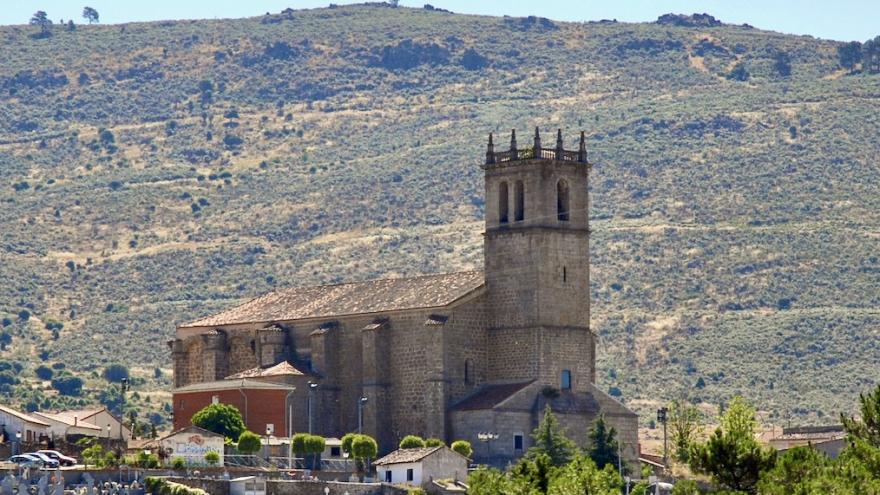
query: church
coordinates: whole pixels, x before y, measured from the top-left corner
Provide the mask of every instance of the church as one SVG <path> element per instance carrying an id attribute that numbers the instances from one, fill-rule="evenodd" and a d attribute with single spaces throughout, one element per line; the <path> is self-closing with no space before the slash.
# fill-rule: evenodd
<path id="1" fill-rule="evenodd" d="M 596 387 L 596 337 L 590 327 L 589 169 L 583 131 L 577 150 L 565 150 L 561 129 L 554 147 L 544 147 L 537 128 L 532 145 L 520 148 L 512 131 L 509 149 L 496 151 L 491 134 L 483 165 L 485 188 L 484 270 L 277 290 L 222 312 L 178 326 L 170 345 L 174 367 L 174 427 L 186 427 L 192 414 L 208 400 L 243 404 L 247 427 L 260 434 L 270 431 L 278 437 L 307 431 L 333 438 L 359 430 L 376 438 L 383 453 L 394 449 L 403 436 L 411 434 L 451 441 L 464 438 L 473 444 L 475 462 L 503 465 L 521 456 L 531 445 L 531 434 L 549 404 L 570 438 L 583 447 L 595 419 L 601 414 L 617 429 L 623 460 L 633 466 L 638 456 L 637 415 Z"/>

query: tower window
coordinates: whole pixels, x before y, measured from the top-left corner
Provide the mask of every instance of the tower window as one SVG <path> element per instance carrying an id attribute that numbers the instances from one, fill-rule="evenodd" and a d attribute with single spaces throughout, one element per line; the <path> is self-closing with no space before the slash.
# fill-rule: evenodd
<path id="1" fill-rule="evenodd" d="M 569 202 L 569 188 L 567 182 L 562 178 L 557 184 L 557 216 L 559 221 L 568 221 L 570 209 Z"/>
<path id="2" fill-rule="evenodd" d="M 560 388 L 563 390 L 571 390 L 572 386 L 571 385 L 571 374 L 570 370 L 562 370 L 561 375 L 561 379 Z"/>
<path id="3" fill-rule="evenodd" d="M 524 221 L 524 185 L 522 181 L 517 181 L 515 184 L 514 198 L 515 202 L 514 212 L 515 216 L 515 221 Z"/>
<path id="4" fill-rule="evenodd" d="M 517 451 L 522 451 L 523 449 L 523 439 L 524 437 L 522 433 L 518 433 L 514 435 L 514 450 Z"/>
<path id="5" fill-rule="evenodd" d="M 507 182 L 501 182 L 499 185 L 498 209 L 499 213 L 499 223 L 505 224 L 508 223 L 508 186 Z"/>
<path id="6" fill-rule="evenodd" d="M 564 283 L 567 282 L 567 269 L 564 265 L 563 267 L 563 281 Z"/>
<path id="7" fill-rule="evenodd" d="M 472 376 L 473 372 L 472 367 L 472 363 L 470 359 L 466 359 L 464 363 L 464 380 L 466 384 L 470 384 L 474 381 Z"/>

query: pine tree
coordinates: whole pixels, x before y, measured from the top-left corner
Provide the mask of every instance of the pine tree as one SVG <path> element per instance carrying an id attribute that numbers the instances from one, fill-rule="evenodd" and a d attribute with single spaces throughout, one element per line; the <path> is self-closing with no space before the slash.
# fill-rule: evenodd
<path id="1" fill-rule="evenodd" d="M 535 444 L 527 451 L 527 457 L 533 459 L 542 454 L 546 454 L 550 459 L 554 466 L 560 466 L 570 461 L 575 450 L 575 445 L 570 439 L 566 437 L 548 403 L 545 409 L 543 418 L 540 424 L 531 434 Z"/>
<path id="2" fill-rule="evenodd" d="M 604 419 L 604 415 L 600 415 L 597 419 L 589 435 L 589 447 L 587 453 L 596 464 L 599 469 L 603 469 L 607 465 L 611 465 L 616 468 L 619 462 L 618 447 L 618 443 L 616 439 L 616 431 L 613 427 L 609 427 Z"/>
<path id="3" fill-rule="evenodd" d="M 852 438 L 856 438 L 864 440 L 874 447 L 880 447 L 880 384 L 874 390 L 866 395 L 861 393 L 859 397 L 860 407 L 860 418 L 857 419 L 853 417 L 848 418 L 841 414 L 841 421 L 847 434 Z"/>

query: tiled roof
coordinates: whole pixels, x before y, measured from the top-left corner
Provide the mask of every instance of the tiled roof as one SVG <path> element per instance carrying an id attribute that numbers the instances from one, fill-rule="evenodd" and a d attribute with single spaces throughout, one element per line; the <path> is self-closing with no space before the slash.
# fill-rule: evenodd
<path id="1" fill-rule="evenodd" d="M 101 431 L 101 427 L 83 420 L 73 412 L 61 412 L 57 413 L 39 412 L 35 412 L 34 415 L 38 417 L 58 422 L 70 426 L 74 426 L 85 429 L 89 429 Z"/>
<path id="2" fill-rule="evenodd" d="M 417 462 L 431 454 L 445 447 L 441 445 L 441 446 L 421 448 L 399 449 L 381 458 L 374 462 L 375 465 L 381 465 L 407 463 Z"/>
<path id="3" fill-rule="evenodd" d="M 181 325 L 179 327 L 209 327 L 248 323 L 257 323 L 331 317 L 423 308 L 444 307 L 484 285 L 483 271 L 470 271 L 444 274 L 426 275 L 414 277 L 384 279 L 334 285 L 306 287 L 280 290 L 259 297 L 229 310 Z"/>
<path id="4" fill-rule="evenodd" d="M 24 421 L 29 423 L 47 427 L 51 425 L 39 419 L 29 415 L 7 407 L 0 405 L 0 412 L 2 412 L 18 418 Z"/>
<path id="5" fill-rule="evenodd" d="M 306 374 L 296 368 L 287 361 L 283 361 L 283 362 L 267 368 L 258 367 L 243 371 L 226 377 L 227 380 L 262 377 L 289 376 L 302 376 Z"/>
<path id="6" fill-rule="evenodd" d="M 519 382 L 515 383 L 493 384 L 484 386 L 478 390 L 472 395 L 457 404 L 454 409 L 459 411 L 468 410 L 474 410 L 491 409 L 530 384 L 532 382 Z"/>
<path id="7" fill-rule="evenodd" d="M 172 390 L 172 394 L 211 391 L 232 390 L 242 389 L 247 390 L 257 389 L 270 390 L 291 390 L 295 387 L 277 383 L 243 379 L 237 380 L 221 380 L 217 381 L 196 383 L 188 385 Z"/>
<path id="8" fill-rule="evenodd" d="M 193 425 L 191 425 L 172 432 L 158 439 L 159 443 L 176 435 L 183 433 L 194 433 L 199 434 L 203 436 L 214 437 L 222 437 L 223 435 L 216 433 L 200 427 Z"/>
<path id="9" fill-rule="evenodd" d="M 64 412 L 69 415 L 75 416 L 81 419 L 88 418 L 94 416 L 103 411 L 106 410 L 106 407 L 96 408 L 76 410 L 66 411 Z"/>

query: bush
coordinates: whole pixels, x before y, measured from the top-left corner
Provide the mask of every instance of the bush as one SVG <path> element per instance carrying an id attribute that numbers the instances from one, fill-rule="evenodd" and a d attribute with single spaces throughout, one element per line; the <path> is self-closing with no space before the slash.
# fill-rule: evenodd
<path id="1" fill-rule="evenodd" d="M 186 467 L 186 463 L 184 459 L 179 456 L 177 456 L 172 459 L 171 466 L 174 469 L 182 469 Z"/>
<path id="2" fill-rule="evenodd" d="M 220 459 L 219 453 L 215 451 L 210 451 L 205 454 L 205 460 L 209 466 L 215 466 L 219 463 Z"/>
<path id="3" fill-rule="evenodd" d="M 192 424 L 201 428 L 223 435 L 231 441 L 237 441 L 246 429 L 242 416 L 238 409 L 231 405 L 225 404 L 212 404 L 202 409 L 192 416 L 191 420 Z"/>
<path id="4" fill-rule="evenodd" d="M 471 458 L 473 454 L 473 449 L 469 441 L 463 440 L 456 440 L 451 445 L 451 449 L 456 452 L 465 457 Z"/>
<path id="5" fill-rule="evenodd" d="M 441 440 L 437 438 L 429 438 L 425 440 L 425 446 L 428 447 L 437 447 L 445 445 L 445 443 Z"/>
<path id="6" fill-rule="evenodd" d="M 246 430 L 239 435 L 237 447 L 238 451 L 246 455 L 252 454 L 259 451 L 262 446 L 261 438 L 255 433 Z"/>
<path id="7" fill-rule="evenodd" d="M 44 365 L 39 365 L 35 370 L 36 376 L 42 380 L 51 380 L 54 374 L 52 369 Z"/>
<path id="8" fill-rule="evenodd" d="M 51 384 L 61 395 L 68 396 L 80 396 L 82 392 L 83 381 L 80 378 L 72 376 L 64 376 L 52 380 Z"/>
<path id="9" fill-rule="evenodd" d="M 127 379 L 130 377 L 128 368 L 121 364 L 112 364 L 104 369 L 102 376 L 109 382 L 121 383 L 123 379 Z"/>
<path id="10" fill-rule="evenodd" d="M 671 495 L 700 495 L 700 492 L 698 486 L 695 481 L 691 480 L 681 480 L 676 482 L 672 490 L 671 491 Z"/>
<path id="11" fill-rule="evenodd" d="M 425 440 L 418 436 L 412 435 L 407 435 L 400 441 L 399 448 L 401 449 L 424 448 L 426 445 Z"/>

